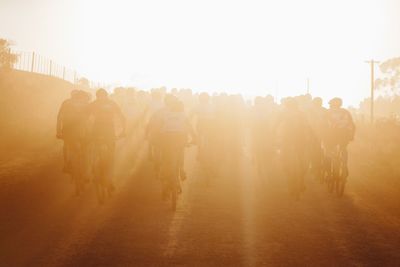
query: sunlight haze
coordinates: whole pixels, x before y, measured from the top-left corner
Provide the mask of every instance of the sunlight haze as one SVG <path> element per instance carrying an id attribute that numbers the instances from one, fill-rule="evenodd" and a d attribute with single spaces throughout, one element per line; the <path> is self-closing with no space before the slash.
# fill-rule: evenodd
<path id="1" fill-rule="evenodd" d="M 98 1 L 0 0 L 0 24 L 8 27 L 0 27 L 0 36 L 16 41 L 16 48 L 25 51 L 34 51 L 53 59 L 59 63 L 74 68 L 89 79 L 116 85 L 130 85 L 145 89 L 164 85 L 170 88 L 190 88 L 196 91 L 226 91 L 250 96 L 271 94 L 280 97 L 306 92 L 306 81 L 309 77 L 311 94 L 321 96 L 326 100 L 334 96 L 343 96 L 346 105 L 358 105 L 359 100 L 369 96 L 369 67 L 364 61 L 369 59 L 384 60 L 399 54 L 400 40 L 398 33 L 400 3 L 394 0 L 340 1 L 158 1 Z"/>
<path id="2" fill-rule="evenodd" d="M 0 267 L 51 266 L 290 266 L 400 266 L 400 0 L 141 0 L 0 0 L 0 218 Z"/>

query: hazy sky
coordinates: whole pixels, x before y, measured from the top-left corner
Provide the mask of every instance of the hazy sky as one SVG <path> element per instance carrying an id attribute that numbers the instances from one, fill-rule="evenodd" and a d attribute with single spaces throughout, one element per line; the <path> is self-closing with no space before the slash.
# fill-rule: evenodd
<path id="1" fill-rule="evenodd" d="M 15 40 L 17 50 L 35 51 L 60 63 L 72 67 L 92 80 L 134 85 L 146 88 L 163 85 L 198 90 L 241 92 L 247 95 L 270 94 L 282 96 L 304 93 L 306 89 L 306 78 L 310 78 L 311 94 L 325 97 L 342 96 L 347 104 L 354 104 L 369 94 L 369 66 L 363 61 L 373 58 L 381 60 L 400 55 L 400 0 L 336 0 L 332 1 L 312 0 L 241 1 L 227 0 L 198 1 L 184 0 L 103 1 L 95 0 L 0 0 L 0 37 Z"/>

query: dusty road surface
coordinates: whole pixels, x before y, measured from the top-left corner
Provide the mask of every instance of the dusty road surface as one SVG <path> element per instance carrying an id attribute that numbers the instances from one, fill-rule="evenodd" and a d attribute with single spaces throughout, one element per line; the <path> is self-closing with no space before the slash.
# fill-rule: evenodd
<path id="1" fill-rule="evenodd" d="M 147 162 L 144 146 L 128 143 L 119 147 L 118 174 L 116 178 L 117 192 L 105 205 L 99 205 L 96 200 L 93 186 L 89 183 L 83 196 L 75 197 L 68 177 L 61 173 L 61 152 L 32 156 L 28 162 L 16 159 L 2 163 L 0 175 L 0 266 L 400 266 L 400 220 L 399 183 L 381 183 L 378 177 L 372 177 L 353 167 L 345 196 L 341 198 L 329 194 L 324 186 L 308 177 L 306 192 L 300 201 L 295 201 L 288 195 L 284 178 L 278 174 L 269 184 L 255 177 L 251 159 L 245 153 L 238 162 L 227 164 L 208 184 L 195 158 L 195 148 L 189 149 L 186 162 L 188 175 L 175 213 L 170 210 L 169 203 L 161 200 L 159 182 L 155 179 L 151 163 Z"/>

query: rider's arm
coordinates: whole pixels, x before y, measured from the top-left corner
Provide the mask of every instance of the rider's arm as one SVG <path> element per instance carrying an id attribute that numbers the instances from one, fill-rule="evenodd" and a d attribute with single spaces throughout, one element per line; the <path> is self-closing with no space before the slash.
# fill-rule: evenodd
<path id="1" fill-rule="evenodd" d="M 115 109 L 115 112 L 121 124 L 122 130 L 121 135 L 124 135 L 126 131 L 126 119 L 124 115 L 121 110 L 117 104 L 114 105 Z"/>
<path id="2" fill-rule="evenodd" d="M 356 127 L 351 114 L 350 112 L 346 110 L 347 112 L 348 120 L 350 125 L 351 135 L 351 139 L 353 140 L 354 138 Z"/>
<path id="3" fill-rule="evenodd" d="M 158 127 L 160 123 L 157 122 L 160 121 L 161 111 L 156 111 L 155 113 L 151 115 L 148 122 L 146 126 L 145 133 L 145 137 L 148 138 L 150 134 L 151 133 L 157 130 L 157 125 Z"/>
<path id="4" fill-rule="evenodd" d="M 350 112 L 348 110 L 349 121 L 351 125 L 352 130 L 354 131 L 355 129 L 355 124 L 352 116 Z"/>
<path id="5" fill-rule="evenodd" d="M 197 114 L 198 113 L 197 109 L 199 108 L 196 107 L 194 108 L 192 108 L 189 113 L 189 120 L 192 121 Z"/>
<path id="6" fill-rule="evenodd" d="M 61 138 L 62 134 L 63 121 L 63 117 L 65 108 L 65 102 L 63 102 L 58 112 L 57 118 L 56 129 L 56 134 L 57 138 Z"/>
<path id="7" fill-rule="evenodd" d="M 196 142 L 196 134 L 193 127 L 192 126 L 192 125 L 189 120 L 190 119 L 186 119 L 186 128 L 188 132 L 189 136 L 190 135 L 192 142 Z"/>

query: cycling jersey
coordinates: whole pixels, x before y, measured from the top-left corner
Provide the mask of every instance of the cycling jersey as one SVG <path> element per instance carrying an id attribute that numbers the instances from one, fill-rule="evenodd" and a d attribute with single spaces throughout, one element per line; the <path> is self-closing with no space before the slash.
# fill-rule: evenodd
<path id="1" fill-rule="evenodd" d="M 352 130 L 354 126 L 354 125 L 350 112 L 342 108 L 338 108 L 340 109 L 329 109 L 327 113 L 329 126 L 332 129 L 347 129 Z"/>
<path id="2" fill-rule="evenodd" d="M 207 103 L 205 104 L 201 104 L 196 107 L 193 111 L 192 113 L 196 118 L 196 128 L 197 132 L 201 135 L 205 134 L 206 132 L 209 133 L 212 127 L 212 122 L 214 121 L 215 117 L 214 108 L 211 104 Z"/>
<path id="3" fill-rule="evenodd" d="M 59 111 L 57 121 L 57 131 L 61 134 L 64 139 L 74 139 L 81 138 L 84 133 L 85 121 L 86 117 L 84 115 L 85 110 L 87 106 L 87 103 L 78 99 L 68 99 L 63 102 Z"/>
<path id="4" fill-rule="evenodd" d="M 89 105 L 89 114 L 94 118 L 93 126 L 92 131 L 93 129 L 93 135 L 98 137 L 111 138 L 115 138 L 115 117 L 117 116 L 121 118 L 124 118 L 120 109 L 117 104 L 113 100 L 107 99 L 100 99 L 96 100 Z"/>
<path id="5" fill-rule="evenodd" d="M 308 144 L 310 137 L 310 127 L 305 115 L 301 111 L 297 110 L 286 110 L 281 113 L 278 119 L 279 128 L 278 132 L 280 136 L 278 136 L 283 147 L 294 147 L 302 152 L 304 152 Z"/>
<path id="6" fill-rule="evenodd" d="M 161 129 L 162 134 L 163 133 L 171 132 L 180 133 L 187 133 L 187 128 L 188 130 L 187 124 L 188 122 L 186 117 L 184 113 L 182 112 L 175 112 L 167 110 L 163 113 L 163 115 Z"/>
<path id="7" fill-rule="evenodd" d="M 158 111 L 162 109 L 164 105 L 163 102 L 164 101 L 152 99 L 150 103 L 148 105 L 147 111 L 150 117 L 156 113 Z"/>
<path id="8" fill-rule="evenodd" d="M 354 136 L 355 126 L 350 112 L 342 108 L 336 109 L 329 109 L 327 112 L 328 127 L 329 131 L 328 133 L 330 142 L 337 143 L 347 143 L 352 140 Z"/>
<path id="9" fill-rule="evenodd" d="M 326 130 L 327 132 L 328 123 L 327 110 L 323 107 L 313 107 L 309 110 L 308 115 L 308 117 L 310 125 L 316 138 L 321 141 L 325 139 L 326 137 Z"/>
<path id="10" fill-rule="evenodd" d="M 251 113 L 252 117 L 253 127 L 253 131 L 256 135 L 258 137 L 264 139 L 269 138 L 272 131 L 272 119 L 273 115 L 266 107 L 254 106 Z"/>
<path id="11" fill-rule="evenodd" d="M 127 118 L 131 119 L 129 120 L 134 120 L 138 118 L 140 114 L 140 109 L 135 100 L 128 100 L 130 101 L 126 101 L 121 107 L 123 111 Z"/>

